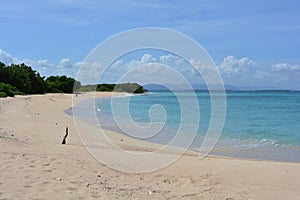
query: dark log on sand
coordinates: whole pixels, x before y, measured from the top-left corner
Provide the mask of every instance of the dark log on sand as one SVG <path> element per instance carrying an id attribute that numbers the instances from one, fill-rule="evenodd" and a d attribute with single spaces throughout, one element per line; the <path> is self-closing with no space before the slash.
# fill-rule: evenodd
<path id="1" fill-rule="evenodd" d="M 66 133 L 63 139 L 62 144 L 66 144 L 66 139 L 68 135 L 68 127 L 66 127 Z"/>

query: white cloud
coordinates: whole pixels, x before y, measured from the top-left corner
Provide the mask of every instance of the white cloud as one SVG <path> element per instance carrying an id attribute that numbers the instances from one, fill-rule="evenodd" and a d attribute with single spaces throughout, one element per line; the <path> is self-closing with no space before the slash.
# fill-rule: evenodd
<path id="1" fill-rule="evenodd" d="M 238 86 L 248 86 L 256 88 L 265 88 L 292 89 L 299 88 L 299 79 L 300 65 L 291 65 L 287 63 L 280 63 L 274 64 L 267 66 L 259 66 L 254 63 L 254 61 L 246 57 L 238 59 L 231 56 L 227 56 L 219 66 L 221 73 L 225 83 L 228 84 Z"/>
<path id="2" fill-rule="evenodd" d="M 219 67 L 219 68 L 224 74 L 231 75 L 236 75 L 240 73 L 242 73 L 246 71 L 250 68 L 254 66 L 255 63 L 250 59 L 246 57 L 245 57 L 238 59 L 237 59 L 232 56 L 228 56 L 224 58 L 223 62 Z"/>
<path id="3" fill-rule="evenodd" d="M 32 67 L 34 70 L 38 71 L 41 75 L 45 76 L 56 75 L 61 75 L 74 76 L 79 67 L 78 65 L 80 62 L 76 63 L 72 63 L 69 58 L 63 58 L 58 64 L 54 64 L 49 61 L 45 59 L 39 60 L 34 60 L 23 58 L 25 59 L 19 59 L 14 57 L 10 54 L 1 49 L 0 50 L 0 62 L 2 62 L 7 65 L 14 64 L 19 64 L 23 63 L 27 65 Z"/>
<path id="4" fill-rule="evenodd" d="M 36 61 L 28 59 L 22 59 L 24 60 L 19 60 L 18 63 L 22 63 L 21 62 L 27 65 L 41 67 L 52 67 L 55 65 L 51 63 L 47 60 L 36 60 Z"/>
<path id="5" fill-rule="evenodd" d="M 138 82 L 142 84 L 148 83 L 151 82 L 161 83 L 165 83 L 167 78 L 170 82 L 172 82 L 177 81 L 172 79 L 174 77 L 170 77 L 170 68 L 164 64 L 151 62 L 149 63 L 145 63 L 141 65 L 139 65 L 125 72 L 122 76 L 121 82 Z"/>
<path id="6" fill-rule="evenodd" d="M 159 57 L 159 61 L 164 64 L 167 65 L 171 65 L 182 66 L 184 63 L 185 62 L 184 59 L 181 58 L 177 56 L 170 54 L 166 55 L 162 55 Z"/>
<path id="7" fill-rule="evenodd" d="M 152 55 L 148 54 L 144 54 L 140 59 L 136 59 L 126 63 L 124 60 L 120 59 L 114 62 L 109 68 L 106 72 L 103 81 L 110 82 L 117 82 L 122 75 L 126 74 L 127 80 L 132 79 L 131 81 L 136 81 L 141 80 L 139 81 L 152 80 L 150 79 L 157 80 L 166 81 L 167 78 L 171 82 L 176 82 L 176 79 L 170 76 L 170 70 L 175 71 L 179 74 L 183 75 L 187 79 L 192 82 L 193 81 L 200 78 L 199 74 L 196 69 L 192 66 L 190 62 L 186 61 L 180 57 L 171 54 L 165 55 L 160 55 L 157 59 Z M 191 60 L 195 64 L 200 64 L 195 60 Z M 132 72 L 132 75 L 128 74 Z"/>
<path id="8" fill-rule="evenodd" d="M 177 56 L 171 54 L 167 55 L 162 55 L 157 58 L 150 54 L 144 54 L 140 59 L 136 59 L 126 62 L 121 59 L 117 60 L 107 69 L 99 62 L 90 63 L 84 62 L 74 62 L 67 58 L 63 58 L 56 65 L 45 59 L 40 60 L 22 59 L 18 59 L 0 48 L 0 61 L 7 65 L 24 63 L 30 66 L 37 71 L 43 76 L 60 75 L 72 76 L 84 84 L 94 84 L 98 82 L 116 82 L 125 74 L 123 81 L 138 82 L 142 83 L 154 81 L 161 82 L 178 83 L 181 74 L 192 83 L 201 83 L 202 79 L 199 75 L 208 77 L 214 80 L 219 69 L 225 83 L 237 86 L 250 86 L 271 87 L 300 89 L 299 86 L 300 65 L 294 65 L 286 63 L 278 63 L 267 66 L 257 66 L 251 59 L 244 57 L 238 59 L 232 56 L 225 57 L 222 63 L 217 68 L 207 65 L 200 60 L 194 59 L 187 61 Z"/>
<path id="9" fill-rule="evenodd" d="M 207 75 L 216 73 L 217 68 L 215 67 L 217 66 L 211 66 L 211 64 L 206 64 L 202 61 L 198 59 L 190 59 L 189 61 L 192 65 L 194 67 L 193 70 L 193 74 L 197 74 L 201 73 L 201 75 Z"/>
<path id="10" fill-rule="evenodd" d="M 148 54 L 144 54 L 141 59 L 140 62 L 143 63 L 156 62 L 156 57 L 155 59 L 152 55 Z"/>
<path id="11" fill-rule="evenodd" d="M 2 62 L 7 65 L 9 65 L 13 63 L 19 63 L 17 59 L 12 56 L 8 53 L 1 49 L 0 50 L 0 62 Z"/>
<path id="12" fill-rule="evenodd" d="M 98 83 L 100 77 L 103 73 L 104 67 L 102 63 L 98 62 L 89 63 L 87 62 L 76 62 L 73 66 L 73 70 L 77 69 L 76 70 L 73 77 L 77 80 L 81 82 L 83 84 L 93 84 Z"/>
<path id="13" fill-rule="evenodd" d="M 72 66 L 72 64 L 69 58 L 65 58 L 61 59 L 62 60 L 58 63 L 58 67 L 63 67 L 61 68 L 68 67 Z"/>
<path id="14" fill-rule="evenodd" d="M 188 62 L 181 58 L 172 54 L 162 55 L 157 58 L 149 54 L 144 54 L 140 59 L 128 61 L 127 63 L 120 59 L 115 62 L 104 72 L 104 66 L 100 63 L 73 62 L 68 58 L 62 58 L 56 65 L 46 60 L 35 60 L 25 59 L 21 60 L 14 57 L 2 50 L 0 50 L 1 61 L 6 64 L 17 63 L 15 64 L 24 63 L 30 66 L 35 70 L 46 76 L 55 75 L 64 75 L 71 76 L 78 79 L 83 82 L 88 83 L 96 82 L 100 80 L 102 82 L 116 82 L 123 75 L 130 71 L 134 75 L 126 77 L 128 78 L 132 77 L 132 81 L 142 80 L 161 79 L 169 79 L 171 83 L 177 81 L 167 73 L 166 67 L 172 68 L 172 70 L 176 70 L 180 74 L 184 75 L 187 80 L 194 81 L 200 77 L 196 69 L 191 65 L 194 65 L 197 69 L 201 68 L 201 72 L 209 71 L 209 69 L 200 61 L 193 59 Z M 79 74 L 77 74 L 79 69 L 81 70 Z M 103 77 L 99 77 L 102 75 L 103 73 Z"/>
<path id="15" fill-rule="evenodd" d="M 286 63 L 276 63 L 278 64 L 273 64 L 271 68 L 272 71 L 293 71 L 291 72 L 296 71 L 300 71 L 300 66 L 298 65 L 293 65 Z"/>
<path id="16" fill-rule="evenodd" d="M 40 73 L 40 74 L 45 75 L 46 75 L 49 70 L 49 69 L 53 69 L 54 65 L 55 64 L 50 63 L 49 61 L 44 59 L 45 60 L 36 60 L 36 61 L 28 59 L 22 59 L 24 60 L 20 60 L 17 62 L 14 63 L 23 63 L 29 66 L 32 66 L 32 68 Z"/>
<path id="17" fill-rule="evenodd" d="M 1 49 L 0 50 L 0 61 L 7 65 L 14 64 L 19 64 L 23 63 L 29 66 L 32 66 L 33 69 L 36 70 L 41 74 L 45 75 L 46 74 L 48 69 L 55 66 L 55 65 L 51 63 L 47 60 L 43 59 L 44 60 L 39 60 L 23 59 L 19 59 L 14 57 L 8 53 Z"/>
<path id="18" fill-rule="evenodd" d="M 272 75 L 270 72 L 261 70 L 256 70 L 255 74 L 254 75 L 255 78 L 260 79 L 265 79 L 267 77 L 271 77 Z"/>

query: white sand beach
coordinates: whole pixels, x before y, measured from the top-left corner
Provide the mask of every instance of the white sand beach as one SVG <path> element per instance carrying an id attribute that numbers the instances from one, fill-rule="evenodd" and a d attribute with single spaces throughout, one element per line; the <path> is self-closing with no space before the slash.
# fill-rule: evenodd
<path id="1" fill-rule="evenodd" d="M 290 163 L 267 161 L 260 161 L 243 159 L 209 156 L 203 159 L 199 159 L 196 153 L 188 152 L 170 166 L 154 172 L 137 174 L 122 172 L 108 167 L 94 158 L 84 147 L 76 130 L 73 118 L 67 117 L 64 111 L 72 106 L 72 94 L 48 94 L 42 95 L 17 96 L 12 98 L 0 98 L 0 199 L 218 199 L 222 200 L 243 199 L 300 199 L 300 163 Z M 122 145 L 122 148 L 142 152 L 150 151 L 159 145 L 132 139 L 120 134 L 107 131 L 118 144 Z M 86 133 L 97 131 L 97 128 L 90 124 L 80 121 L 76 121 L 84 128 Z M 75 104 L 88 97 L 94 97 L 90 92 L 74 98 Z M 64 135 L 66 126 L 70 129 L 66 145 L 62 145 L 61 141 Z M 97 93 L 95 97 L 107 97 L 112 93 Z M 113 155 L 115 150 L 105 149 L 107 155 Z M 144 165 L 160 161 L 156 160 L 147 160 Z M 137 167 L 141 164 L 132 160 Z M 125 162 L 125 158 L 117 158 Z"/>

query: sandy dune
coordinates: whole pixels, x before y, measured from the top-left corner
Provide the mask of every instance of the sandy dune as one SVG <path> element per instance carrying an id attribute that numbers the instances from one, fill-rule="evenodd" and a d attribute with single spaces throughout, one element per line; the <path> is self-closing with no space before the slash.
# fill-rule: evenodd
<path id="1" fill-rule="evenodd" d="M 300 199 L 300 163 L 286 163 L 248 160 L 214 157 L 210 157 L 200 160 L 196 153 L 188 152 L 173 164 L 161 170 L 149 173 L 136 174 L 126 173 L 109 168 L 89 154 L 82 144 L 76 131 L 73 119 L 65 115 L 63 111 L 72 106 L 72 95 L 62 94 L 49 94 L 45 95 L 19 96 L 12 98 L 0 99 L 0 199 L 223 199 Z M 147 152 L 157 148 L 158 144 L 152 144 L 134 140 L 113 132 L 107 132 L 116 143 L 124 149 L 131 151 Z M 78 121 L 82 127 L 85 127 L 86 132 L 98 131 L 98 129 L 84 122 Z M 71 134 L 67 139 L 67 145 L 60 145 L 67 125 Z M 84 94 L 74 98 L 74 104 L 85 98 L 90 97 L 94 94 Z M 114 150 L 105 149 L 107 156 L 114 155 Z M 96 97 L 106 97 L 111 93 L 98 93 Z M 164 152 L 166 154 L 176 154 L 176 150 Z M 150 164 L 158 160 L 149 160 L 142 164 Z M 117 158 L 123 162 L 129 162 L 124 158 Z M 140 163 L 133 163 L 138 167 Z"/>

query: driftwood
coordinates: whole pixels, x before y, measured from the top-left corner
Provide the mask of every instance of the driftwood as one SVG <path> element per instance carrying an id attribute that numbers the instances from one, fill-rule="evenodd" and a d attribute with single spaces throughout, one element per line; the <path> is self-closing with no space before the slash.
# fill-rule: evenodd
<path id="1" fill-rule="evenodd" d="M 66 144 L 66 139 L 68 135 L 68 127 L 66 127 L 66 133 L 63 139 L 62 144 Z"/>

